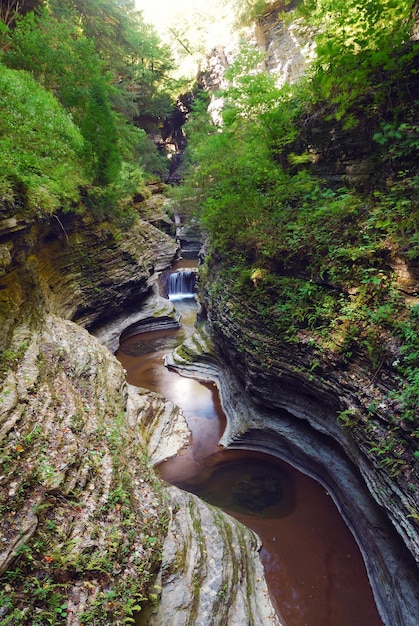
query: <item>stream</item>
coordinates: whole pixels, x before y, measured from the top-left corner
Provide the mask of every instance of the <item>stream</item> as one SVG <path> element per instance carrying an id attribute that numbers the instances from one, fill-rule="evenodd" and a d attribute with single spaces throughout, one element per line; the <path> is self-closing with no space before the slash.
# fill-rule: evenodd
<path id="1" fill-rule="evenodd" d="M 192 433 L 192 443 L 177 455 L 160 464 L 156 469 L 164 480 L 194 494 L 219 507 L 255 531 L 263 542 L 261 555 L 271 596 L 287 626 L 382 626 L 375 604 L 362 557 L 356 542 L 326 490 L 317 482 L 280 459 L 252 451 L 226 449 L 218 445 L 226 422 L 216 387 L 212 383 L 206 384 L 182 376 L 164 366 L 162 358 L 192 334 L 196 317 L 196 302 L 189 285 L 175 275 L 170 279 L 176 292 L 170 295 L 180 316 L 181 326 L 180 330 L 165 330 L 141 333 L 122 340 L 116 355 L 127 372 L 127 380 L 130 384 L 157 392 L 181 407 Z"/>

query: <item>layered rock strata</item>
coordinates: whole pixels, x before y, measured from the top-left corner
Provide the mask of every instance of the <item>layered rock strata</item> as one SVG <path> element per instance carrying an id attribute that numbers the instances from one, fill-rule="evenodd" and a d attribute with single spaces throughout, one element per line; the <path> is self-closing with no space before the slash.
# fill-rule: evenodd
<path id="1" fill-rule="evenodd" d="M 275 613 L 268 594 L 262 565 L 258 555 L 261 545 L 254 533 L 217 509 L 206 504 L 197 497 L 170 487 L 171 500 L 174 511 L 169 531 L 164 544 L 162 567 L 159 574 L 158 584 L 162 590 L 158 605 L 147 619 L 148 626 L 165 626 L 172 615 L 175 623 L 179 626 L 194 624 L 201 626 L 256 626 L 265 625 L 279 626 L 284 623 Z"/>
<path id="2" fill-rule="evenodd" d="M 1 222 L 0 259 L 1 336 L 0 381 L 0 621 L 9 624 L 65 623 L 69 626 L 123 624 L 151 604 L 155 623 L 224 624 L 224 617 L 231 626 L 280 624 L 271 605 L 258 554 L 259 542 L 255 535 L 233 520 L 173 488 L 168 489 L 156 476 L 151 465 L 177 452 L 189 441 L 190 432 L 180 409 L 156 394 L 127 385 L 122 367 L 107 348 L 81 326 L 95 327 L 102 341 L 115 348 L 123 325 L 177 324 L 172 305 L 153 291 L 157 272 L 169 266 L 179 247 L 170 236 L 140 219 L 129 232 L 118 231 L 111 223 L 99 223 L 89 216 L 56 215 L 48 221 L 30 222 L 7 217 Z M 118 317 L 116 326 L 103 324 L 114 316 Z M 206 549 L 202 537 L 211 538 Z M 173 603 L 173 595 L 186 601 Z"/>
<path id="3" fill-rule="evenodd" d="M 278 355 L 278 361 L 267 369 L 251 354 L 238 349 L 238 338 L 250 332 L 250 328 L 236 327 L 226 311 L 222 311 L 213 306 L 210 313 L 210 333 L 204 326 L 167 358 L 167 365 L 186 375 L 217 382 L 228 423 L 221 442 L 225 446 L 261 451 L 283 459 L 315 478 L 326 487 L 355 537 L 362 552 L 379 611 L 385 626 L 414 626 L 419 607 L 417 558 L 418 536 L 414 519 L 407 513 L 416 503 L 407 483 L 403 488 L 368 457 L 367 446 L 355 442 L 350 433 L 336 418 L 338 410 L 353 403 L 361 392 L 358 379 L 330 373 L 329 379 L 304 375 L 303 356 L 296 351 Z"/>
<path id="4" fill-rule="evenodd" d="M 143 409 L 127 420 L 127 398 L 134 395 L 133 390 L 127 390 L 123 371 L 116 359 L 82 328 L 55 316 L 48 316 L 38 331 L 22 326 L 15 331 L 26 345 L 15 367 L 8 372 L 1 387 L 0 422 L 1 454 L 0 499 L 2 513 L 0 518 L 2 593 L 7 593 L 8 603 L 2 596 L 1 615 L 11 623 L 35 623 L 36 618 L 45 623 L 58 606 L 65 606 L 65 623 L 78 625 L 95 619 L 102 623 L 120 623 L 133 605 L 146 596 L 159 562 L 157 548 L 162 545 L 168 522 L 164 492 L 147 464 L 147 449 L 141 439 L 141 419 L 151 411 L 156 422 L 166 411 L 180 423 L 177 409 L 168 403 L 155 413 L 151 398 Z"/>
<path id="5" fill-rule="evenodd" d="M 285 3 L 281 0 L 272 3 L 268 10 L 257 22 L 254 29 L 254 39 L 258 49 L 266 53 L 265 66 L 267 71 L 276 76 L 278 85 L 295 82 L 305 73 L 308 63 L 314 58 L 315 50 L 313 29 L 305 24 L 303 19 L 284 20 L 277 17 L 284 11 L 291 12 L 299 2 L 292 1 Z"/>
<path id="6" fill-rule="evenodd" d="M 72 214 L 56 215 L 36 221 L 29 221 L 15 217 L 0 219 L 0 287 L 1 298 L 0 321 L 3 331 L 0 348 L 4 348 L 9 339 L 9 330 L 22 319 L 32 318 L 34 325 L 44 309 L 89 328 L 102 324 L 132 307 L 138 310 L 142 300 L 149 292 L 157 277 L 157 272 L 169 266 L 176 254 L 179 246 L 171 236 L 139 217 L 129 230 L 121 230 L 109 221 L 99 221 L 87 212 L 83 217 Z"/>
<path id="7" fill-rule="evenodd" d="M 119 624 L 150 597 L 155 608 L 148 624 L 162 624 L 176 618 L 178 624 L 280 625 L 269 598 L 258 551 L 261 545 L 255 535 L 236 521 L 175 488 L 167 489 L 152 473 L 149 462 L 157 463 L 180 450 L 189 440 L 189 430 L 180 409 L 155 394 L 127 386 L 122 368 L 113 356 L 80 326 L 50 315 L 38 333 L 22 326 L 17 333 L 26 345 L 15 369 L 7 374 L 1 389 L 0 425 L 2 472 L 0 476 L 1 535 L 0 572 L 8 604 L 1 603 L 1 615 L 18 623 L 30 623 L 36 616 L 45 620 L 54 609 L 58 597 L 65 611 L 68 626 L 88 623 Z M 164 556 L 159 578 L 155 579 L 160 563 L 160 549 Z"/>

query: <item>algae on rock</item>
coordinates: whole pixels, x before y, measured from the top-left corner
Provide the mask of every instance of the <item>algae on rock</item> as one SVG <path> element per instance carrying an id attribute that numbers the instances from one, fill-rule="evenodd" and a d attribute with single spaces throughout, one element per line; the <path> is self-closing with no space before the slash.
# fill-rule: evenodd
<path id="1" fill-rule="evenodd" d="M 64 604 L 67 624 L 110 623 L 123 623 L 125 616 L 132 614 L 134 605 L 147 599 L 151 584 L 159 567 L 161 546 L 167 529 L 167 500 L 162 486 L 150 468 L 146 448 L 135 435 L 136 428 L 126 422 L 126 404 L 129 393 L 122 368 L 113 356 L 83 329 L 71 322 L 48 315 L 43 329 L 33 335 L 26 351 L 15 371 L 9 373 L 2 389 L 1 422 L 1 537 L 5 550 L 1 553 L 0 564 L 4 585 L 1 597 L 2 614 L 16 623 L 33 623 L 43 620 Z"/>
<path id="2" fill-rule="evenodd" d="M 96 624 L 119 626 L 149 607 L 159 607 L 153 618 L 166 624 L 173 616 L 173 608 L 185 624 L 203 624 L 215 606 L 221 618 L 227 613 L 230 626 L 254 625 L 279 623 L 270 602 L 259 559 L 257 538 L 233 520 L 228 520 L 197 499 L 167 487 L 157 478 L 152 465 L 175 453 L 189 441 L 189 430 L 181 411 L 158 395 L 127 385 L 121 363 L 82 326 L 97 327 L 97 335 L 115 344 L 123 318 L 136 322 L 149 319 L 158 324 L 162 314 L 171 323 L 176 323 L 172 305 L 162 307 L 162 302 L 152 290 L 158 271 L 167 267 L 176 254 L 177 244 L 166 234 L 140 220 L 129 233 L 117 233 L 112 225 L 67 214 L 48 223 L 2 222 L 4 237 L 11 239 L 2 253 L 1 295 L 2 349 L 0 364 L 0 624 L 36 624 L 58 622 L 73 626 Z M 184 577 L 180 568 L 175 584 L 166 577 L 170 554 L 178 539 L 202 546 L 186 555 L 193 578 Z M 234 554 L 234 571 L 243 573 L 228 579 L 228 567 L 214 569 L 213 558 L 230 560 L 234 552 L 226 542 L 235 536 L 238 546 Z M 190 606 L 174 607 L 166 602 L 175 588 L 177 593 L 193 599 Z M 212 536 L 218 554 L 203 549 L 202 536 Z M 192 510 L 199 511 L 192 523 L 183 524 Z M 104 323 L 119 316 L 118 330 Z"/>

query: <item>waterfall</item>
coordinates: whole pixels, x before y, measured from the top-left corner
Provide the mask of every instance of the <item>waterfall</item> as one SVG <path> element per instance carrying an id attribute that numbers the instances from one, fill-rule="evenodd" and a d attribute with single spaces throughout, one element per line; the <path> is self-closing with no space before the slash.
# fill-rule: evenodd
<path id="1" fill-rule="evenodd" d="M 186 269 L 168 274 L 167 281 L 167 293 L 170 300 L 178 299 L 195 297 L 195 284 L 196 272 Z"/>

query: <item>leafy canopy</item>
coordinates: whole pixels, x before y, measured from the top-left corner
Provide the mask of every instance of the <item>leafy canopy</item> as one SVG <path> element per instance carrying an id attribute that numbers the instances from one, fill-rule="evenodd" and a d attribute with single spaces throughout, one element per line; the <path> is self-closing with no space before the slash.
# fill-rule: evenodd
<path id="1" fill-rule="evenodd" d="M 419 144 L 412 89 L 419 44 L 410 41 L 410 5 L 387 0 L 362 3 L 355 0 L 330 2 L 311 1 L 303 4 L 311 25 L 319 29 L 317 58 L 307 76 L 295 85 L 278 88 L 260 63 L 260 59 L 246 49 L 227 75 L 230 85 L 219 94 L 224 103 L 221 126 L 212 125 L 200 104 L 186 127 L 189 137 L 189 174 L 185 177 L 184 194 L 187 204 L 198 207 L 200 220 L 209 233 L 211 248 L 208 264 L 220 259 L 225 290 L 218 292 L 216 283 L 207 285 L 212 297 L 228 301 L 230 293 L 243 294 L 247 307 L 229 311 L 234 316 L 245 316 L 245 308 L 256 314 L 279 340 L 297 341 L 302 331 L 324 350 L 331 350 L 347 362 L 356 351 L 364 350 L 375 367 L 383 357 L 384 335 L 395 328 L 404 306 L 394 287 L 388 256 L 396 251 L 413 259 L 418 255 L 419 207 L 418 203 L 419 175 L 413 154 Z M 316 174 L 317 149 L 310 131 L 314 124 L 323 134 L 334 132 L 336 151 L 356 139 L 353 128 L 368 121 L 370 136 L 370 157 L 375 158 L 377 173 L 367 193 L 350 185 L 330 186 Z"/>
<path id="2" fill-rule="evenodd" d="M 137 192 L 144 183 L 143 167 L 149 163 L 153 174 L 165 172 L 153 144 L 145 141 L 145 133 L 140 129 L 144 122 L 152 131 L 171 109 L 171 95 L 163 88 L 166 72 L 172 67 L 168 49 L 161 44 L 152 28 L 147 27 L 132 0 L 51 0 L 31 12 L 15 16 L 13 28 L 7 31 L 7 42 L 2 59 L 9 68 L 29 73 L 46 92 L 45 98 L 54 97 L 69 114 L 79 130 L 81 144 L 78 154 L 80 174 L 79 180 L 83 182 L 82 194 L 88 205 L 106 214 L 117 214 L 129 196 Z M 7 198 L 27 193 L 21 186 L 13 192 L 13 180 L 5 169 L 0 174 L 9 192 Z M 20 130 L 11 124 L 7 128 L 9 145 L 19 145 Z M 42 186 L 47 190 L 51 183 L 51 197 L 55 197 L 53 177 L 45 176 Z M 13 159 L 19 158 L 13 149 L 7 157 L 12 169 Z M 37 134 L 39 141 L 48 139 L 48 129 Z M 42 152 L 41 147 L 33 153 L 32 162 L 36 160 Z M 40 112 L 37 127 L 45 119 Z M 27 199 L 27 204 L 40 204 L 33 199 Z M 50 147 L 47 141 L 43 152 L 49 153 Z M 16 169 L 23 170 L 23 165 L 16 163 Z M 23 102 L 16 105 L 24 108 L 28 103 Z"/>
<path id="3" fill-rule="evenodd" d="M 412 28 L 412 0 L 306 0 L 299 5 L 298 12 L 306 18 L 318 31 L 316 39 L 317 59 L 312 68 L 312 86 L 314 99 L 324 101 L 337 119 L 342 118 L 353 104 L 362 97 L 369 95 L 373 98 L 375 106 L 386 105 L 391 106 L 391 100 L 386 100 L 389 94 L 384 85 L 389 73 L 396 73 L 415 56 L 414 47 L 409 45 Z"/>
<path id="4" fill-rule="evenodd" d="M 52 212 L 63 206 L 69 208 L 78 198 L 79 187 L 86 183 L 82 158 L 83 140 L 79 130 L 51 93 L 46 92 L 27 72 L 13 70 L 0 66 L 0 106 L 2 113 L 0 120 L 0 196 L 21 211 L 27 209 L 31 212 L 39 213 Z"/>

